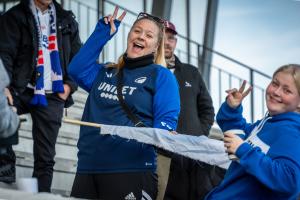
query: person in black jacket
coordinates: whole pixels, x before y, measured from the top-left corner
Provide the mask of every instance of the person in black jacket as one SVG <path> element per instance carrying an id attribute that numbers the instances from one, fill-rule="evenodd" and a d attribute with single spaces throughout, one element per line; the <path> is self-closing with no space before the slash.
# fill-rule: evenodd
<path id="1" fill-rule="evenodd" d="M 77 53 L 81 46 L 78 30 L 78 25 L 72 12 L 66 11 L 54 0 L 22 0 L 19 4 L 13 7 L 1 16 L 0 23 L 1 30 L 0 35 L 0 55 L 12 83 L 8 86 L 12 99 L 9 104 L 13 104 L 17 109 L 18 114 L 30 113 L 32 118 L 33 126 L 32 125 L 34 164 L 33 177 L 38 178 L 38 188 L 40 192 L 50 192 L 51 185 L 52 181 L 55 151 L 55 145 L 63 114 L 63 109 L 72 105 L 73 101 L 71 95 L 77 88 L 77 84 L 71 80 L 67 73 L 67 67 L 73 56 Z"/>
<path id="2" fill-rule="evenodd" d="M 180 91 L 181 111 L 179 117 L 178 125 L 176 131 L 183 134 L 199 136 L 204 135 L 208 136 L 211 127 L 214 121 L 214 110 L 212 100 L 201 75 L 196 67 L 185 63 L 181 63 L 179 59 L 174 54 L 177 42 L 177 32 L 174 24 L 166 20 L 165 25 L 166 30 L 165 47 L 165 55 L 168 68 L 173 72 L 177 79 L 179 85 Z M 224 175 L 225 171 L 217 166 L 213 166 L 178 155 L 173 154 L 171 162 L 168 182 L 164 198 L 166 200 L 198 200 L 203 199 L 208 192 L 221 181 Z"/>
<path id="3" fill-rule="evenodd" d="M 7 85 L 9 84 L 9 79 L 6 71 L 0 58 L 0 117 L 0 174 L 0 182 L 4 182 L 9 183 L 16 177 L 14 176 L 7 176 L 7 174 L 14 174 L 15 166 L 15 156 L 12 149 L 11 145 L 18 143 L 18 129 L 20 122 L 19 118 L 16 113 L 14 108 L 8 104 L 8 101 L 5 93 Z"/>

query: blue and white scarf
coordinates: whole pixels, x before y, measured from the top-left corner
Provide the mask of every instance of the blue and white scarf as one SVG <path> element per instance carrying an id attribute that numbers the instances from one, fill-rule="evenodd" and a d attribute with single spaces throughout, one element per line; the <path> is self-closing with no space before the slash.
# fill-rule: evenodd
<path id="1" fill-rule="evenodd" d="M 55 7 L 53 3 L 51 3 L 48 8 L 49 13 L 50 17 L 49 19 L 50 33 L 48 37 L 48 49 L 50 52 L 51 74 L 52 86 L 52 93 L 64 93 L 63 81 L 62 70 L 60 63 L 58 48 L 57 44 L 56 27 L 56 16 Z M 44 82 L 44 55 L 42 46 L 43 42 L 43 39 L 40 20 L 38 14 L 38 10 L 33 1 L 31 0 L 30 8 L 34 16 L 38 33 L 38 57 L 36 67 L 36 80 L 34 90 L 34 95 L 30 103 L 30 104 L 40 106 L 47 106 L 47 100 L 45 95 Z"/>

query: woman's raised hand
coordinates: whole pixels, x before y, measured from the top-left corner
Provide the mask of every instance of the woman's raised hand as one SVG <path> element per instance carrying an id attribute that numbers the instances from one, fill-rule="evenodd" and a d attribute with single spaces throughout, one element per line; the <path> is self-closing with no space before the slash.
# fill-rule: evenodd
<path id="1" fill-rule="evenodd" d="M 116 6 L 114 11 L 113 15 L 109 15 L 104 17 L 104 21 L 106 25 L 107 24 L 110 23 L 110 27 L 111 27 L 110 31 L 110 35 L 113 35 L 111 34 L 115 33 L 116 29 L 116 27 L 114 23 L 115 18 L 116 19 L 121 22 L 125 16 L 126 15 L 126 11 L 122 11 L 124 12 L 117 18 L 117 16 L 119 8 L 120 7 Z"/>
<path id="2" fill-rule="evenodd" d="M 232 108 L 237 108 L 241 103 L 244 98 L 249 94 L 252 89 L 251 85 L 245 92 L 246 81 L 244 80 L 241 86 L 238 91 L 236 88 L 228 90 L 226 90 L 227 95 L 228 93 L 226 100 L 227 104 Z"/>

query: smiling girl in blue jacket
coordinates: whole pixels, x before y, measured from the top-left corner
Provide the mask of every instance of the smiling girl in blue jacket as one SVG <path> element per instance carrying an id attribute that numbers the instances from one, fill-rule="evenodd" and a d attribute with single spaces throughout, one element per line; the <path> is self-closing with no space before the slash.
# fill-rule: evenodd
<path id="1" fill-rule="evenodd" d="M 300 89 L 300 65 L 294 64 L 283 66 L 276 70 L 271 81 L 266 90 L 266 104 L 268 109 L 268 113 L 263 119 L 251 124 L 246 122 L 242 115 L 242 108 L 241 103 L 243 99 L 250 92 L 251 88 L 245 90 L 245 80 L 239 90 L 235 89 L 229 90 L 226 101 L 221 107 L 217 115 L 217 121 L 223 132 L 232 129 L 242 129 L 246 135 L 242 138 L 232 133 L 225 133 L 224 144 L 229 154 L 235 154 L 238 160 L 232 162 L 222 183 L 207 195 L 206 199 L 222 200 L 243 199 L 255 200 L 260 199 L 268 200 L 291 199 L 296 200 L 300 192 Z"/>

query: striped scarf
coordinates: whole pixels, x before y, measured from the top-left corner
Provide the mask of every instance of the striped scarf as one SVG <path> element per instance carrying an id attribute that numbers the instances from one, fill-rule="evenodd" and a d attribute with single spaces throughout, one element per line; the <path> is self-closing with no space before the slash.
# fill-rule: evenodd
<path id="1" fill-rule="evenodd" d="M 50 17 L 49 18 L 50 33 L 48 36 L 48 49 L 50 53 L 51 72 L 52 90 L 53 93 L 63 93 L 64 91 L 62 75 L 62 69 L 60 63 L 58 48 L 57 44 L 56 27 L 56 15 L 55 8 L 53 3 L 51 3 L 48 8 Z M 36 67 L 36 80 L 34 88 L 34 95 L 30 103 L 30 104 L 40 106 L 47 106 L 47 100 L 45 95 L 44 82 L 44 54 L 42 46 L 43 42 L 41 26 L 40 20 L 38 14 L 38 10 L 34 4 L 33 0 L 31 0 L 30 7 L 35 19 L 36 25 L 38 32 L 38 57 Z"/>

